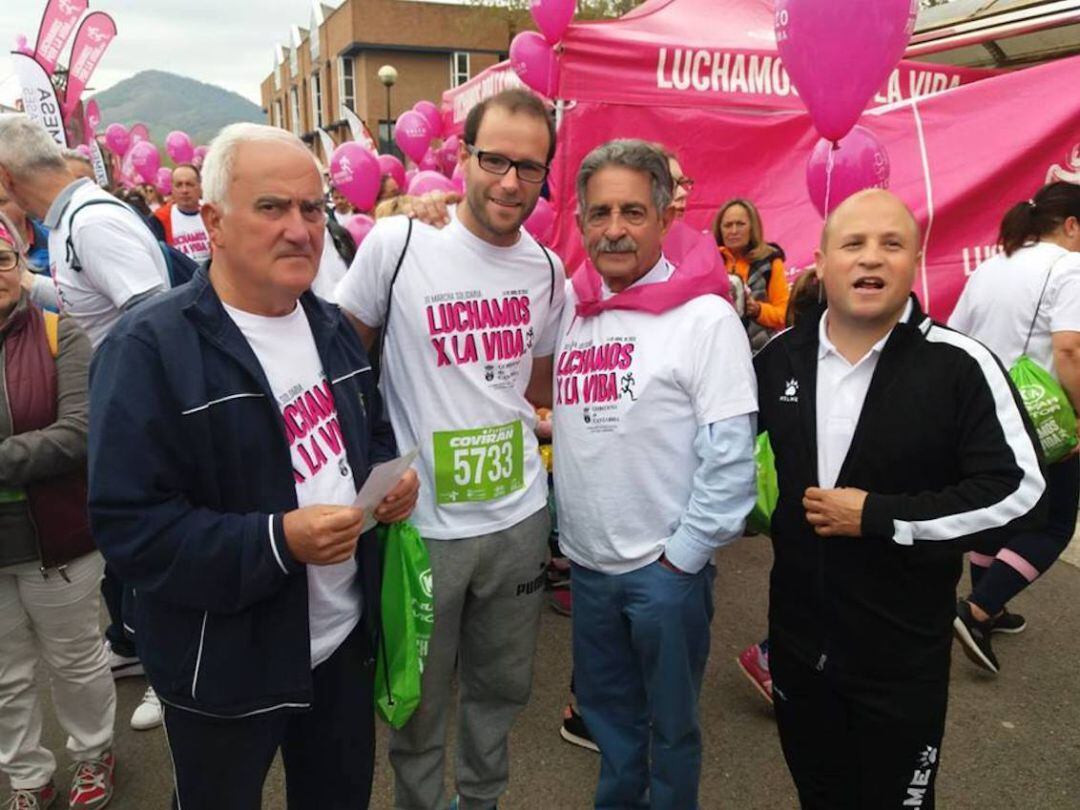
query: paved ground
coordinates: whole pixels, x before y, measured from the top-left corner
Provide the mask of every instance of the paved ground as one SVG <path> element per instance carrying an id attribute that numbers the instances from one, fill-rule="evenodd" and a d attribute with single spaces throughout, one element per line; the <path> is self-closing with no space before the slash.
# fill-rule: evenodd
<path id="1" fill-rule="evenodd" d="M 1080 807 L 1080 635 L 1080 569 L 1059 564 L 1012 606 L 1030 619 L 1027 633 L 995 642 L 1004 671 L 997 679 L 980 673 L 955 649 L 951 702 L 937 806 L 946 810 L 995 810 L 1022 806 L 1036 810 L 1075 810 Z M 771 713 L 733 664 L 739 650 L 763 634 L 766 578 L 772 555 L 767 540 L 751 537 L 721 553 L 712 651 L 702 701 L 706 759 L 701 788 L 701 807 L 758 810 L 796 807 L 795 795 L 780 752 Z M 570 620 L 548 613 L 544 617 L 532 702 L 521 718 L 512 737 L 512 780 L 501 807 L 505 809 L 588 808 L 598 768 L 597 756 L 561 742 L 556 732 L 568 682 Z M 166 745 L 161 731 L 134 733 L 126 724 L 145 687 L 140 677 L 119 682 L 118 787 L 113 810 L 156 810 L 168 807 L 171 776 Z M 391 775 L 385 756 L 380 756 L 372 808 L 391 808 Z M 276 766 L 267 784 L 264 806 L 268 810 L 284 808 L 281 771 Z M 47 743 L 57 752 L 63 748 L 63 735 L 47 713 Z M 380 731 L 380 748 L 385 752 L 385 733 Z"/>

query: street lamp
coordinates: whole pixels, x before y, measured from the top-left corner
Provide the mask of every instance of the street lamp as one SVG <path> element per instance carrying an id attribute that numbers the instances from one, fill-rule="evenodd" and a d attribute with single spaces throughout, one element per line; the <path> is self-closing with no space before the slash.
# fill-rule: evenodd
<path id="1" fill-rule="evenodd" d="M 391 89 L 398 77 L 398 72 L 392 65 L 384 65 L 378 69 L 377 75 L 382 84 L 386 87 L 387 121 L 387 147 L 390 154 L 394 154 L 396 148 L 394 148 L 391 112 Z"/>

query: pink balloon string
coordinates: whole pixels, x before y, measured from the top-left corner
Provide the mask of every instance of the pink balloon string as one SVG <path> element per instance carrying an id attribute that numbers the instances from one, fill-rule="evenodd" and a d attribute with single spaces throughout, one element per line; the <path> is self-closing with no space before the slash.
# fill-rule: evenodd
<path id="1" fill-rule="evenodd" d="M 826 219 L 831 212 L 829 207 L 831 192 L 831 185 L 834 163 L 834 154 L 839 148 L 839 142 L 835 141 L 829 151 L 826 164 L 826 183 L 824 209 Z"/>

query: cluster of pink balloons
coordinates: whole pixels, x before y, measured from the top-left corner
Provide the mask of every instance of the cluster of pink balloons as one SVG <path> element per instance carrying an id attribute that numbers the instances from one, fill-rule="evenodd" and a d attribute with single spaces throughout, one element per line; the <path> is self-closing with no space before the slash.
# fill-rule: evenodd
<path id="1" fill-rule="evenodd" d="M 105 145 L 114 155 L 121 159 L 121 178 L 126 185 L 131 186 L 140 182 L 152 184 L 164 195 L 171 193 L 171 171 L 162 165 L 161 155 L 158 149 L 151 141 L 148 127 L 142 123 L 136 123 L 129 129 L 120 123 L 113 123 L 106 128 L 104 136 Z M 190 136 L 182 131 L 174 130 L 165 137 L 165 151 L 175 164 L 188 163 L 200 168 L 208 150 L 208 146 L 196 146 Z"/>
<path id="2" fill-rule="evenodd" d="M 862 0 L 777 0 L 775 8 L 775 30 L 780 57 L 822 138 L 812 152 L 807 167 L 807 184 L 812 202 L 824 217 L 844 199 L 861 188 L 887 188 L 891 171 L 887 151 L 870 129 L 855 126 L 870 100 L 901 59 L 912 34 L 918 10 L 918 0 L 876 0 L 872 5 Z M 861 43 L 860 47 L 851 47 L 852 42 Z"/>
<path id="3" fill-rule="evenodd" d="M 523 32 L 516 35 L 510 45 L 509 56 L 512 67 L 523 83 L 543 96 L 550 98 L 556 94 L 558 87 L 558 61 L 555 48 L 563 36 L 572 19 L 575 9 L 575 0 L 530 0 L 530 12 L 540 32 Z"/>

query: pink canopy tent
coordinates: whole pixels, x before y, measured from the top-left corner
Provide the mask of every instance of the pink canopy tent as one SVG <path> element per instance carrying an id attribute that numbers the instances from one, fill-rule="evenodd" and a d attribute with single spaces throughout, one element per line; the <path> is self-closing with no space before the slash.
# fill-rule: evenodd
<path id="1" fill-rule="evenodd" d="M 559 211 L 554 245 L 572 271 L 584 256 L 573 215 L 576 205 L 574 174 L 583 157 L 595 146 L 614 137 L 638 137 L 661 142 L 678 153 L 685 173 L 696 180 L 686 217 L 691 226 L 707 229 L 722 201 L 737 196 L 751 198 L 761 209 L 768 239 L 784 245 L 793 275 L 810 264 L 822 223 L 806 192 L 805 164 L 818 138 L 776 52 L 772 0 L 651 0 L 618 20 L 570 25 L 562 43 L 559 96 L 564 102 L 551 194 Z M 894 70 L 861 122 L 875 132 L 891 154 L 893 189 L 906 199 L 927 227 L 927 253 L 917 289 L 936 316 L 945 317 L 954 304 L 967 272 L 992 248 L 1002 205 L 985 206 L 987 180 L 1013 177 L 1016 197 L 1027 198 L 1044 180 L 1048 165 L 1071 148 L 1060 128 L 1075 120 L 1080 103 L 1024 104 L 1025 121 L 1016 123 L 1015 97 L 1000 83 L 1015 84 L 1013 92 L 1059 95 L 1064 73 L 1052 65 L 1049 84 L 1032 69 L 1017 75 L 904 61 Z M 984 145 L 994 158 L 972 160 Z M 1055 144 L 1053 130 L 1063 138 Z"/>
<path id="2" fill-rule="evenodd" d="M 685 173 L 696 180 L 687 215 L 690 225 L 707 230 L 722 201 L 737 196 L 750 198 L 761 208 L 768 239 L 784 246 L 792 277 L 809 265 L 823 224 L 806 191 L 805 164 L 818 137 L 776 54 L 772 0 L 650 0 L 618 20 L 571 24 L 561 43 L 559 143 L 551 177 L 551 199 L 558 212 L 553 244 L 572 272 L 584 256 L 574 218 L 576 169 L 589 150 L 614 137 L 637 137 L 664 143 L 678 154 Z M 1080 57 L 1008 73 L 905 61 L 891 75 L 860 122 L 876 134 L 891 156 L 891 187 L 913 208 L 924 230 L 924 256 L 916 288 L 924 305 L 939 319 L 949 315 L 967 274 L 992 252 L 1003 210 L 1054 178 L 1080 182 L 1080 95 L 1070 91 L 1080 70 Z M 453 117 L 462 123 L 470 105 L 502 89 L 509 68 L 504 62 L 443 97 Z"/>

